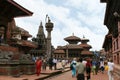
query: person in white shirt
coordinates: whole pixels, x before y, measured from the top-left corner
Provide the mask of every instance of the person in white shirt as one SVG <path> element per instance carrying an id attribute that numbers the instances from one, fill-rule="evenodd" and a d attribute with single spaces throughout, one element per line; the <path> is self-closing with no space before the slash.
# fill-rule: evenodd
<path id="1" fill-rule="evenodd" d="M 104 60 L 100 61 L 100 68 L 103 74 L 104 72 L 104 61 L 102 61 Z"/>
<path id="2" fill-rule="evenodd" d="M 113 75 L 113 71 L 114 65 L 113 60 L 110 60 L 108 63 L 108 72 L 109 80 L 114 80 Z"/>
<path id="3" fill-rule="evenodd" d="M 57 59 L 55 57 L 53 60 L 54 69 L 56 70 L 57 68 Z"/>
<path id="4" fill-rule="evenodd" d="M 88 61 L 84 60 L 82 62 L 85 66 L 87 62 Z"/>
<path id="5" fill-rule="evenodd" d="M 66 63 L 64 59 L 61 61 L 62 67 L 62 71 L 64 71 Z"/>

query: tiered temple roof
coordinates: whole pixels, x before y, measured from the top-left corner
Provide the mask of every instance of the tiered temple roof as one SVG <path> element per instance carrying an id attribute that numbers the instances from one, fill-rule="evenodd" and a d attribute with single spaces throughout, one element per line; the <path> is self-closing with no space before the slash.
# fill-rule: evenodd
<path id="1" fill-rule="evenodd" d="M 0 10 L 1 8 L 0 14 L 1 16 L 6 17 L 12 18 L 15 17 L 28 16 L 29 15 L 30 17 L 33 13 L 30 11 L 26 9 L 14 1 L 12 0 L 0 0 Z M 9 13 L 11 14 L 8 14 Z"/>
<path id="2" fill-rule="evenodd" d="M 73 35 L 65 38 L 63 39 L 66 41 L 70 44 L 76 44 L 82 40 L 78 37 L 76 36 L 74 36 L 74 33 Z"/>
<path id="3" fill-rule="evenodd" d="M 86 43 L 90 40 L 85 38 L 80 39 L 79 37 L 72 35 L 73 36 L 69 36 L 63 39 L 69 43 L 70 44 L 68 44 L 64 46 L 58 46 L 56 50 L 55 48 L 54 54 L 58 54 L 58 55 L 62 53 L 63 53 L 63 50 L 65 52 L 65 56 L 68 58 L 69 57 L 70 58 L 83 56 L 81 57 L 87 57 L 85 56 L 89 57 L 90 56 L 91 57 L 93 55 L 91 51 L 88 50 L 93 47 L 90 47 L 92 46 Z M 78 44 L 78 42 L 80 42 L 81 40 L 81 44 Z"/>
<path id="4" fill-rule="evenodd" d="M 91 45 L 87 44 L 88 41 L 89 43 L 89 39 L 86 39 L 83 35 L 83 38 L 81 40 L 81 44 L 79 46 L 83 47 L 83 51 L 80 53 L 83 55 L 93 55 L 92 52 L 89 51 L 90 48 L 92 48 Z"/>

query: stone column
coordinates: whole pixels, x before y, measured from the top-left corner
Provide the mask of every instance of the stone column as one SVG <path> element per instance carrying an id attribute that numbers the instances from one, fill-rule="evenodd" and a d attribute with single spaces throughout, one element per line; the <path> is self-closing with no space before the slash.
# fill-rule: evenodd
<path id="1" fill-rule="evenodd" d="M 47 49 L 46 54 L 47 52 L 47 57 L 48 59 L 51 58 L 51 32 L 53 28 L 53 24 L 50 20 L 48 16 L 48 21 L 45 25 L 47 32 Z"/>
<path id="2" fill-rule="evenodd" d="M 66 45 L 66 57 L 68 60 L 68 45 Z"/>

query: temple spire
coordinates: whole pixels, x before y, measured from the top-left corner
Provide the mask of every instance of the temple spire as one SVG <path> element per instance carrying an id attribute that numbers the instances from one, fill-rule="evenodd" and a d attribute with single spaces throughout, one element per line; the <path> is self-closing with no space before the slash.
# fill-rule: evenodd
<path id="1" fill-rule="evenodd" d="M 72 33 L 72 36 L 74 36 L 74 33 Z"/>
<path id="2" fill-rule="evenodd" d="M 42 26 L 42 20 L 40 23 L 40 26 Z"/>
<path id="3" fill-rule="evenodd" d="M 84 38 L 85 38 L 84 34 L 83 37 Z"/>
<path id="4" fill-rule="evenodd" d="M 42 22 L 41 20 L 40 25 L 38 30 L 37 37 L 41 38 L 39 37 L 44 36 L 45 36 L 43 27 Z"/>

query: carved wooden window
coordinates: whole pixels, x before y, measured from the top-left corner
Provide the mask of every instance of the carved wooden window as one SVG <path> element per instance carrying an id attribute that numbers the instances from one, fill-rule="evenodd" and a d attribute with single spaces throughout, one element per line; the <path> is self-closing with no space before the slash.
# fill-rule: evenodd
<path id="1" fill-rule="evenodd" d="M 119 48 L 118 43 L 118 39 L 116 39 L 116 48 L 118 49 Z"/>
<path id="2" fill-rule="evenodd" d="M 115 52 L 115 41 L 113 45 L 114 47 L 113 46 L 114 50 Z"/>
<path id="3" fill-rule="evenodd" d="M 118 31 L 120 34 L 120 20 L 118 23 Z"/>

